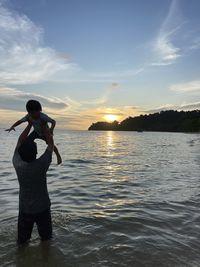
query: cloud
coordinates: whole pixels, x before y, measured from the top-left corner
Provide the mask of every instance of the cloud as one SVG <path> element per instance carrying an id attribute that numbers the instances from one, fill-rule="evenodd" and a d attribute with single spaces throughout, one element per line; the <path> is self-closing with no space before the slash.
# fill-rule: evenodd
<path id="1" fill-rule="evenodd" d="M 192 19 L 188 19 L 183 16 L 181 7 L 182 1 L 180 0 L 172 0 L 167 14 L 160 27 L 157 35 L 155 39 L 151 42 L 152 54 L 152 58 L 147 67 L 157 67 L 168 66 L 176 63 L 179 58 L 184 57 L 188 57 L 192 53 L 200 49 L 200 40 L 198 23 L 194 24 L 194 22 Z"/>
<path id="2" fill-rule="evenodd" d="M 111 94 L 120 87 L 120 84 L 116 82 L 112 82 L 111 84 L 106 87 L 104 93 L 99 97 L 95 99 L 93 99 L 89 101 L 83 101 L 80 103 L 87 105 L 100 105 L 104 104 L 108 101 Z"/>
<path id="3" fill-rule="evenodd" d="M 103 106 L 95 109 L 97 114 L 100 116 L 110 114 L 119 116 L 120 118 L 124 118 L 128 116 L 138 115 L 141 111 L 140 107 L 126 106 L 115 106 L 111 107 Z"/>
<path id="4" fill-rule="evenodd" d="M 24 111 L 25 113 L 25 106 L 26 102 L 30 99 L 35 99 L 41 102 L 42 106 L 47 109 L 50 110 L 55 110 L 59 112 L 60 111 L 65 110 L 68 108 L 68 104 L 64 101 L 60 99 L 56 98 L 51 98 L 32 93 L 28 93 L 17 90 L 12 88 L 4 87 L 5 88 L 0 88 L 0 109 L 3 109 L 17 111 Z"/>
<path id="5" fill-rule="evenodd" d="M 116 82 L 112 82 L 111 84 L 106 87 L 103 96 L 93 100 L 89 101 L 77 101 L 69 97 L 65 97 L 61 99 L 54 97 L 48 97 L 40 95 L 31 92 L 25 92 L 14 88 L 6 87 L 0 87 L 0 115 L 6 118 L 3 120 L 5 121 L 9 119 L 15 120 L 22 115 L 22 111 L 24 113 L 26 112 L 25 107 L 26 102 L 30 99 L 35 99 L 41 102 L 42 105 L 45 112 L 54 117 L 58 122 L 58 127 L 64 128 L 75 129 L 86 129 L 90 123 L 97 120 L 102 118 L 102 114 L 99 112 L 114 112 L 122 115 L 122 110 L 111 108 L 113 109 L 104 108 L 102 105 L 106 103 L 111 93 L 119 88 L 120 84 Z M 101 104 L 101 107 L 97 108 L 97 104 Z M 8 113 L 9 113 L 9 118 L 6 114 Z M 121 109 L 124 110 L 123 106 Z"/>
<path id="6" fill-rule="evenodd" d="M 40 27 L 36 25 L 25 15 L 21 15 L 14 11 L 7 8 L 1 1 L 0 6 L 0 80 L 1 84 L 23 84 L 36 83 L 47 79 L 52 75 L 59 71 L 69 71 L 75 69 L 76 65 L 69 62 L 66 58 L 62 56 L 53 49 L 44 45 L 43 44 L 43 40 L 44 30 Z"/>
<path id="7" fill-rule="evenodd" d="M 195 38 L 190 47 L 191 50 L 196 50 L 200 49 L 200 37 L 198 36 L 199 37 Z"/>
<path id="8" fill-rule="evenodd" d="M 200 80 L 193 80 L 195 81 L 186 82 L 175 84 L 170 87 L 170 90 L 178 92 L 187 92 L 200 91 Z"/>
<path id="9" fill-rule="evenodd" d="M 184 22 L 181 15 L 180 16 L 179 1 L 177 0 L 173 0 L 170 5 L 168 13 L 159 31 L 159 33 L 156 39 L 153 44 L 153 49 L 155 53 L 156 57 L 156 61 L 151 64 L 153 66 L 161 66 L 170 65 L 174 63 L 181 55 L 181 49 L 177 46 L 176 46 L 174 42 L 174 38 L 178 31 L 182 26 Z"/>
<path id="10" fill-rule="evenodd" d="M 52 97 L 48 97 L 28 92 L 24 92 L 20 90 L 14 88 L 6 87 L 0 87 L 0 114 L 4 122 L 8 124 L 8 120 L 16 120 L 22 116 L 26 111 L 25 107 L 26 103 L 29 99 L 35 99 L 41 102 L 44 112 L 45 112 L 57 120 L 58 124 L 57 123 L 58 128 L 79 129 L 87 129 L 90 124 L 95 121 L 102 119 L 104 113 L 111 113 L 118 114 L 120 118 L 124 116 L 128 109 L 134 112 L 130 107 L 113 108 L 109 108 L 102 106 L 97 108 L 97 102 L 102 105 L 107 102 L 107 97 L 111 94 L 113 90 L 117 90 L 120 85 L 114 81 L 107 87 L 104 95 L 100 99 L 93 100 L 87 102 L 81 101 L 77 101 L 68 97 L 64 97 L 63 99 Z"/>
<path id="11" fill-rule="evenodd" d="M 179 107 L 179 109 L 192 110 L 196 109 L 200 109 L 200 102 L 195 102 L 191 103 L 181 104 L 183 105 Z"/>
<path id="12" fill-rule="evenodd" d="M 162 111 L 171 110 L 179 110 L 177 111 L 186 110 L 184 111 L 191 110 L 200 109 L 200 101 L 196 101 L 198 102 L 187 103 L 177 104 L 178 105 L 174 104 L 165 104 L 165 105 L 152 109 L 143 111 L 146 113 L 154 113 Z"/>
<path id="13" fill-rule="evenodd" d="M 154 113 L 162 111 L 170 110 L 175 109 L 177 109 L 177 106 L 173 104 L 166 104 L 152 109 L 146 110 L 143 111 L 146 113 Z"/>
<path id="14" fill-rule="evenodd" d="M 34 93 L 26 92 L 21 91 L 14 88 L 4 87 L 0 87 L 0 112 L 1 120 L 0 125 L 11 123 L 16 120 L 23 116 L 27 112 L 25 107 L 26 103 L 29 99 L 34 99 L 38 100 L 42 104 L 43 110 L 46 113 L 50 116 L 56 119 L 57 123 L 57 128 L 72 129 L 86 129 L 95 116 L 94 113 L 87 112 L 87 107 L 80 102 L 74 100 L 68 97 L 65 97 L 62 99 L 54 97 L 48 97 L 40 95 Z"/>
<path id="15" fill-rule="evenodd" d="M 136 69 L 130 69 L 119 71 L 103 72 L 99 72 L 91 73 L 91 76 L 97 78 L 123 78 L 135 76 L 139 74 L 144 71 L 144 67 L 140 67 Z"/>

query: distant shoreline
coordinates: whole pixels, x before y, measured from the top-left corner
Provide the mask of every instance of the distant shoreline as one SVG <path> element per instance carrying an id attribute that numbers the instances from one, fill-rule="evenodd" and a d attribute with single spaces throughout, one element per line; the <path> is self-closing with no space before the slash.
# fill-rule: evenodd
<path id="1" fill-rule="evenodd" d="M 103 121 L 94 123 L 87 129 L 90 131 L 123 131 L 146 132 L 166 132 L 189 133 L 200 133 L 200 110 L 184 111 L 169 110 L 167 111 L 161 111 L 157 113 L 149 114 L 142 115 L 134 117 L 129 117 L 119 123 L 118 121 L 108 122 Z"/>
<path id="2" fill-rule="evenodd" d="M 191 134 L 200 134 L 200 130 L 199 132 L 192 132 L 186 131 L 188 132 L 180 131 L 151 131 L 153 130 L 138 132 L 140 131 L 132 130 L 108 130 L 104 129 L 106 130 L 87 130 L 85 131 L 103 132 L 107 131 L 118 132 L 127 132 L 142 133 L 140 134 L 145 133 L 176 133 Z"/>

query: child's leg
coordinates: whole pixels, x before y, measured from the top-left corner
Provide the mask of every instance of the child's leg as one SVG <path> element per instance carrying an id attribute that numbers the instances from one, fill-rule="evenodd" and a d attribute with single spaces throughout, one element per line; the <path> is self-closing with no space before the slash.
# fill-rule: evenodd
<path id="1" fill-rule="evenodd" d="M 54 147 L 54 151 L 56 155 L 57 159 L 57 163 L 58 165 L 62 163 L 62 159 L 60 154 L 55 144 Z M 46 138 L 43 136 L 39 136 L 38 138 L 44 140 L 47 144 Z"/>
<path id="2" fill-rule="evenodd" d="M 62 159 L 60 154 L 56 146 L 54 144 L 54 151 L 57 157 L 57 163 L 58 165 L 62 163 Z"/>

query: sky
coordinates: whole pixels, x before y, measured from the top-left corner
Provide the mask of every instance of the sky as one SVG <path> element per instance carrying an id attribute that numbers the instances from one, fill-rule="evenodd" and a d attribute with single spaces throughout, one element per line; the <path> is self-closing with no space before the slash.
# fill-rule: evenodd
<path id="1" fill-rule="evenodd" d="M 169 109 L 185 110 L 200 109 L 200 0 L 194 0 L 85 0 L 39 0 L 35 1 L 27 0 L 0 0 L 0 113 L 2 125 L 10 125 L 26 114 L 25 105 L 27 100 L 36 99 L 40 101 L 43 107 L 43 111 L 56 120 L 58 128 L 86 130 L 92 122 L 104 121 L 107 115 L 115 115 L 116 119 L 120 121 L 129 116 L 136 116 L 140 114 L 156 112 Z"/>

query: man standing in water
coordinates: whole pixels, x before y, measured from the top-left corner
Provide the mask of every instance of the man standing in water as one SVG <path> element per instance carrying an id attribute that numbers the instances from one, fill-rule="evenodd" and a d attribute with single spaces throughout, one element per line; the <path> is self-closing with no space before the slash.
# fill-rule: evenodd
<path id="1" fill-rule="evenodd" d="M 52 158 L 52 154 L 54 147 L 53 139 L 45 124 L 43 127 L 44 134 L 46 138 L 47 142 L 47 148 L 42 156 L 37 159 L 37 144 L 31 140 L 31 142 L 26 140 L 32 126 L 31 122 L 29 122 L 28 125 L 22 133 L 19 138 L 15 150 L 13 158 L 13 164 L 17 174 L 20 189 L 19 194 L 19 204 L 18 227 L 18 233 L 17 242 L 19 246 L 27 242 L 31 237 L 33 227 L 35 222 L 36 223 L 39 235 L 42 241 L 50 239 L 52 236 L 52 225 L 51 218 L 50 205 L 51 205 L 48 193 L 46 179 L 46 174 L 50 165 Z"/>

